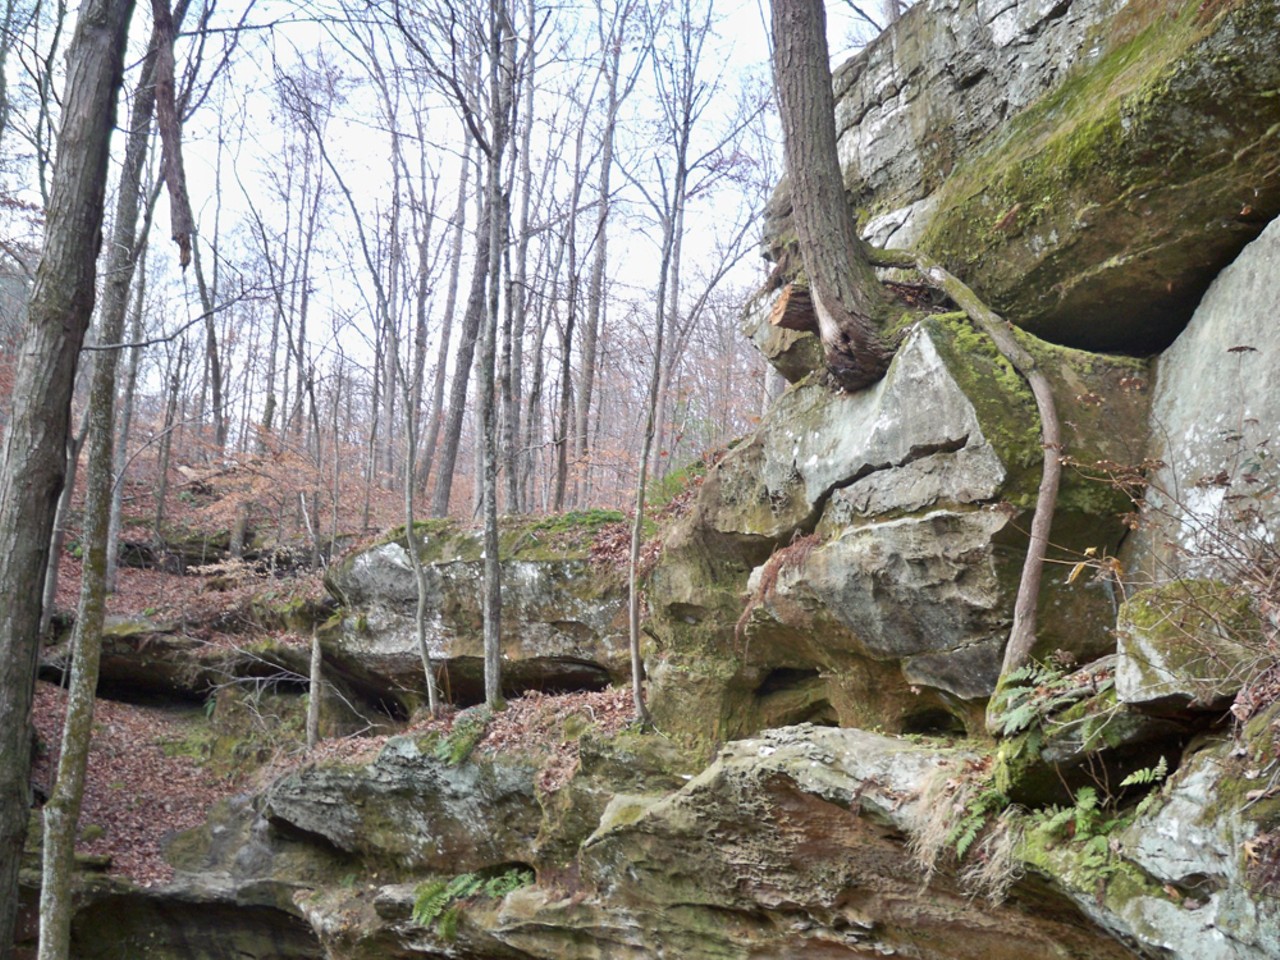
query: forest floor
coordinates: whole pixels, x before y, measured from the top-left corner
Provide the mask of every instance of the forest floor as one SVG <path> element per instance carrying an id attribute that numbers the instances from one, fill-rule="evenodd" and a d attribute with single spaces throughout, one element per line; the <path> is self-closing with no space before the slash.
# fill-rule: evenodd
<path id="1" fill-rule="evenodd" d="M 260 789 L 298 765 L 317 761 L 372 762 L 390 735 L 355 736 L 325 741 L 309 752 L 301 739 L 274 739 L 267 757 L 234 770 L 210 760 L 200 748 L 214 705 L 186 701 L 129 703 L 98 699 L 77 851 L 98 858 L 110 874 L 143 886 L 163 885 L 174 877 L 162 851 L 175 833 L 198 826 L 218 800 Z M 108 597 L 107 614 L 181 623 L 183 632 L 215 644 L 244 644 L 267 633 L 240 615 L 254 598 L 268 595 L 276 603 L 293 599 L 320 600 L 324 595 L 321 571 L 307 571 L 280 577 L 248 577 L 213 591 L 206 576 L 121 566 L 116 590 Z M 633 720 L 630 690 L 611 688 L 603 691 L 557 695 L 532 694 L 509 701 L 507 708 L 489 719 L 477 752 L 518 751 L 541 759 L 540 790 L 555 790 L 570 778 L 577 763 L 577 740 L 563 740 L 558 734 L 568 716 L 583 716 L 604 736 L 619 731 Z M 38 740 L 32 780 L 46 792 L 55 777 L 66 697 L 59 685 L 42 681 L 37 686 L 34 717 Z M 185 530 L 213 529 L 226 518 L 213 497 L 173 496 L 166 511 L 168 523 Z M 72 526 L 61 559 L 56 608 L 67 619 L 75 612 L 80 585 L 77 530 Z M 602 531 L 594 556 L 599 562 L 624 563 L 630 535 L 621 524 Z M 447 735 L 460 712 L 449 706 L 438 718 L 417 715 L 396 732 Z M 147 484 L 131 484 L 128 493 L 125 525 L 141 525 L 154 508 Z M 396 521 L 393 497 L 373 514 L 385 530 Z M 686 509 L 696 483 L 663 510 L 667 516 Z M 306 646 L 310 638 L 274 631 L 275 641 Z M 658 545 L 651 542 L 647 551 L 651 561 Z"/>

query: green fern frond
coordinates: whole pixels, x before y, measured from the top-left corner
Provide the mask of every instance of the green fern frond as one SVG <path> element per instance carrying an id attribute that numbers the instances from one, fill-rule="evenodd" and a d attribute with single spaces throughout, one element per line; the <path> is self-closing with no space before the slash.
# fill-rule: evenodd
<path id="1" fill-rule="evenodd" d="M 438 918 L 451 898 L 448 889 L 450 884 L 442 880 L 434 880 L 419 885 L 415 892 L 415 899 L 412 915 L 413 922 L 421 926 L 428 927 Z"/>
<path id="2" fill-rule="evenodd" d="M 1005 736 L 1010 736 L 1018 733 L 1030 727 L 1040 716 L 1035 704 L 1027 702 L 1019 705 L 1004 716 L 1001 722 L 1001 733 Z"/>
<path id="3" fill-rule="evenodd" d="M 1147 785 L 1161 782 L 1167 776 L 1168 770 L 1166 758 L 1162 755 L 1158 762 L 1153 767 L 1143 768 L 1135 771 L 1121 781 L 1120 786 L 1125 787 L 1139 785 Z"/>
<path id="4" fill-rule="evenodd" d="M 436 930 L 445 942 L 451 943 L 456 940 L 459 922 L 461 918 L 461 907 L 455 903 L 448 908 L 441 916 Z"/>
<path id="5" fill-rule="evenodd" d="M 955 845 L 957 860 L 962 861 L 981 831 L 984 820 L 970 818 L 964 831 L 956 840 Z"/>
<path id="6" fill-rule="evenodd" d="M 1042 825 L 1042 829 L 1049 834 L 1055 834 L 1061 831 L 1066 825 L 1074 819 L 1075 813 L 1075 808 L 1066 808 L 1052 807 L 1046 812 L 1047 816 Z"/>

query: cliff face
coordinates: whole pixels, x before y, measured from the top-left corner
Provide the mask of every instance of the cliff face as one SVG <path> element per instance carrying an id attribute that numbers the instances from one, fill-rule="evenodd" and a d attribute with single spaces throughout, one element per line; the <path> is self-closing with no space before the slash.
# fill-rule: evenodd
<path id="1" fill-rule="evenodd" d="M 1213 277 L 1280 212 L 1280 147 L 1275 136 L 1280 10 L 1273 0 L 1224 3 L 1081 0 L 1007 3 L 936 0 L 912 7 L 901 24 L 840 70 L 836 79 L 841 150 L 847 189 L 864 218 L 864 234 L 878 245 L 917 246 L 939 259 L 1010 320 L 1045 339 L 1087 349 L 1150 353 L 1172 342 Z M 769 242 L 779 256 L 788 239 L 786 190 L 774 200 Z"/>
<path id="2" fill-rule="evenodd" d="M 982 716 L 995 684 L 1042 456 L 1035 408 L 1023 383 L 959 314 L 916 316 L 883 382 L 856 395 L 832 392 L 813 374 L 810 338 L 767 328 L 768 297 L 747 310 L 749 332 L 793 382 L 757 429 L 709 471 L 690 513 L 670 530 L 648 586 L 647 693 L 660 733 L 604 732 L 594 711 L 554 719 L 543 750 L 468 756 L 458 738 L 394 737 L 371 762 L 320 761 L 233 802 L 170 847 L 178 878 L 166 889 L 87 888 L 79 928 L 85 957 L 783 958 L 894 955 L 933 960 L 1040 957 L 1280 958 L 1280 680 L 1276 679 L 1278 474 L 1270 448 L 1280 410 L 1280 333 L 1275 324 L 1279 259 L 1280 165 L 1280 11 L 1275 2 L 936 2 L 924 2 L 836 76 L 847 184 L 876 240 L 933 250 L 1026 331 L 1019 336 L 1051 376 L 1069 459 L 1042 597 L 1037 666 L 1009 680 L 1000 736 L 987 737 Z M 329 580 L 342 609 L 323 633 L 328 666 L 368 702 L 378 687 L 409 709 L 422 692 L 408 610 L 416 598 L 406 552 L 415 548 L 428 567 L 432 653 L 462 681 L 478 652 L 477 545 L 451 528 L 425 527 L 346 558 Z M 503 543 L 513 627 L 503 647 L 524 687 L 590 688 L 622 674 L 617 584 L 590 567 L 580 537 L 556 525 L 511 527 Z M 104 944 L 87 932 L 107 914 L 154 936 Z M 1076 350 L 1169 344 L 1153 361 Z M 788 257 L 783 190 L 770 229 L 775 256 Z M 576 761 L 551 777 L 548 757 L 570 745 Z"/>

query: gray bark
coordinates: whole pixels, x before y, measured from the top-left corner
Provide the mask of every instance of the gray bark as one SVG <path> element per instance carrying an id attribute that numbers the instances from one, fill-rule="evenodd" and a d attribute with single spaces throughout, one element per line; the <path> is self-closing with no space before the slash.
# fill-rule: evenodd
<path id="1" fill-rule="evenodd" d="M 143 236 L 139 238 L 138 221 L 144 206 L 143 178 L 156 104 L 155 74 L 157 61 L 157 44 L 167 41 L 159 36 L 154 38 L 138 80 L 130 112 L 130 128 L 118 187 L 113 234 L 108 255 L 100 314 L 103 343 L 109 344 L 121 342 L 132 282 L 145 242 L 145 230 L 151 224 L 148 216 Z M 136 347 L 131 349 L 119 455 L 113 458 L 113 473 L 122 477 L 128 428 L 140 350 Z M 108 590 L 114 589 L 116 562 L 114 547 L 117 536 L 120 491 L 114 487 L 108 538 L 106 577 Z M 131 340 L 138 341 L 144 286 L 140 284 Z M 106 358 L 114 370 L 118 362 L 115 350 L 98 354 L 95 363 L 95 383 L 98 365 Z M 189 5 L 183 0 L 173 12 L 173 25 L 181 25 Z M 172 42 L 172 25 L 167 43 Z"/>
<path id="2" fill-rule="evenodd" d="M 483 442 L 483 508 L 485 553 L 483 597 L 484 657 L 485 661 L 484 682 L 486 703 L 493 710 L 503 706 L 501 687 L 501 575 L 497 513 L 497 475 L 498 463 L 495 384 L 496 352 L 500 303 L 499 276 L 508 223 L 507 199 L 504 195 L 501 170 L 509 134 L 509 122 L 514 93 L 514 56 L 515 38 L 505 0 L 490 0 L 490 111 L 491 133 L 489 146 L 487 191 L 490 210 L 490 246 L 486 319 L 478 387 L 480 395 Z"/>
<path id="3" fill-rule="evenodd" d="M 95 301 L 96 259 L 100 245 L 110 137 L 123 70 L 123 54 L 132 0 L 85 0 L 69 52 L 58 157 L 54 167 L 43 247 L 16 371 L 13 404 L 0 471 L 0 596 L 6 597 L 0 613 L 0 959 L 11 957 L 18 897 L 17 874 L 27 828 L 32 706 L 38 650 L 42 579 L 47 562 L 57 497 L 63 485 L 71 393 L 78 357 Z"/>
<path id="4" fill-rule="evenodd" d="M 129 465 L 128 448 L 142 348 L 136 345 L 130 348 L 124 392 L 121 402 L 119 428 L 117 432 L 109 535 L 107 581 L 108 592 L 115 592 L 118 572 L 118 550 L 124 478 Z M 146 289 L 145 264 L 147 247 L 144 243 L 138 257 L 138 282 L 136 286 L 129 338 L 130 342 L 136 344 L 142 339 L 143 324 L 142 320 Z"/>
<path id="5" fill-rule="evenodd" d="M 466 409 L 466 398 L 480 325 L 485 313 L 485 285 L 489 272 L 492 245 L 491 228 L 492 209 L 487 201 L 481 214 L 477 232 L 477 249 L 450 390 L 448 410 L 431 506 L 432 517 L 444 517 L 448 515 L 453 479 Z"/>
<path id="6" fill-rule="evenodd" d="M 605 316 L 605 274 L 608 261 L 608 221 L 612 207 L 612 173 L 618 115 L 622 100 L 630 90 L 635 78 L 630 78 L 625 91 L 619 91 L 621 50 L 621 34 L 630 13 L 630 3 L 618 10 L 608 35 L 604 30 L 602 5 L 597 3 L 598 31 L 603 52 L 601 61 L 606 83 L 606 108 L 605 125 L 601 135 L 601 149 L 593 259 L 587 293 L 587 309 L 581 344 L 582 364 L 575 427 L 575 454 L 583 469 L 583 502 L 591 502 L 591 474 L 589 428 L 595 386 L 599 332 Z"/>
<path id="7" fill-rule="evenodd" d="M 162 547 L 165 541 L 163 529 L 168 488 L 168 478 L 173 432 L 177 424 L 178 402 L 186 351 L 186 342 L 180 342 L 178 354 L 170 370 L 167 400 L 158 456 L 156 503 L 156 509 L 153 524 L 153 542 L 158 547 Z"/>
<path id="8" fill-rule="evenodd" d="M 306 727 L 307 749 L 312 751 L 319 742 L 320 713 L 323 693 L 322 650 L 317 630 L 313 629 L 311 641 L 309 678 L 309 694 Z"/>
<path id="9" fill-rule="evenodd" d="M 58 499 L 50 548 L 43 584 L 42 609 L 39 630 L 41 636 L 47 635 L 52 621 L 60 575 L 60 559 L 65 540 L 67 520 L 70 512 L 70 504 L 76 481 L 78 469 L 79 455 L 88 431 L 88 411 L 86 410 L 75 433 L 68 437 L 66 455 L 66 475 L 62 491 Z"/>
<path id="10" fill-rule="evenodd" d="M 110 516 L 113 483 L 115 382 L 120 351 L 104 350 L 95 359 L 89 397 L 89 423 L 83 539 L 85 547 L 79 599 L 71 647 L 73 651 L 67 708 L 56 780 L 44 810 L 43 853 L 40 917 L 39 960 L 66 960 L 69 952 L 75 841 L 83 796 L 94 712 L 106 597 Z M 105 345 L 122 341 L 133 243 L 113 247 L 107 262 L 118 270 L 107 275 L 100 334 Z M 131 242 L 138 211 L 138 181 L 146 149 L 131 137 L 129 147 L 136 149 L 136 156 L 126 150 L 126 169 L 117 207 L 116 242 L 126 231 Z M 149 128 L 150 96 L 141 86 L 134 105 L 136 119 L 144 119 Z"/>
<path id="11" fill-rule="evenodd" d="M 447 362 L 454 324 L 466 216 L 467 190 L 470 168 L 471 139 L 466 137 L 464 144 L 456 207 L 452 223 L 453 231 L 445 309 L 442 321 L 440 342 L 432 386 L 431 417 L 426 435 L 423 441 L 418 486 L 425 488 L 429 479 L 442 421 Z"/>

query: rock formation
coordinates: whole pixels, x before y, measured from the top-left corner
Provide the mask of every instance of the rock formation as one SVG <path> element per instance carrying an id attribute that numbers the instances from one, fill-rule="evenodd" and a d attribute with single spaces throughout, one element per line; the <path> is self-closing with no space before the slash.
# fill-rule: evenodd
<path id="1" fill-rule="evenodd" d="M 1008 316 L 1050 376 L 1066 434 L 1063 451 L 1041 450 L 1034 406 L 1019 376 L 947 305 L 907 311 L 893 367 L 876 387 L 852 395 L 830 390 L 816 373 L 813 337 L 767 324 L 775 289 L 746 309 L 747 332 L 791 383 L 755 431 L 708 471 L 691 511 L 663 534 L 665 548 L 648 582 L 647 695 L 659 732 L 599 733 L 588 718 L 561 722 L 552 739 L 577 751 L 572 775 L 547 780 L 544 755 L 477 755 L 413 735 L 392 738 L 370 762 L 317 761 L 227 805 L 169 848 L 178 879 L 160 890 L 87 882 L 77 928 L 84 957 L 581 958 L 913 957 L 922 960 L 1037 957 L 1250 960 L 1280 957 L 1280 750 L 1273 433 L 1280 418 L 1275 312 L 1279 257 L 1280 169 L 1280 11 L 1275 0 L 1148 2 L 1144 0 L 926 0 L 836 74 L 846 185 L 874 242 L 929 250 Z M 326 665 L 356 699 L 413 710 L 423 683 L 414 643 L 412 548 L 428 565 L 431 649 L 463 700 L 479 669 L 479 543 L 449 524 L 427 524 L 345 557 L 327 581 L 342 609 L 322 628 Z M 624 677 L 619 581 L 591 565 L 578 520 L 513 522 L 503 536 L 510 674 L 517 689 L 590 689 Z M 1046 454 L 1067 457 L 1034 666 L 1006 680 L 1001 735 L 988 739 L 981 721 L 996 680 L 1039 466 Z M 790 257 L 785 187 L 774 200 L 767 242 L 785 281 Z M 190 683 L 172 663 L 183 644 L 167 639 L 159 684 Z M 84 932 L 109 913 L 127 932 L 110 944 Z M 1149 352 L 1169 346 L 1155 361 L 1083 350 Z"/>

